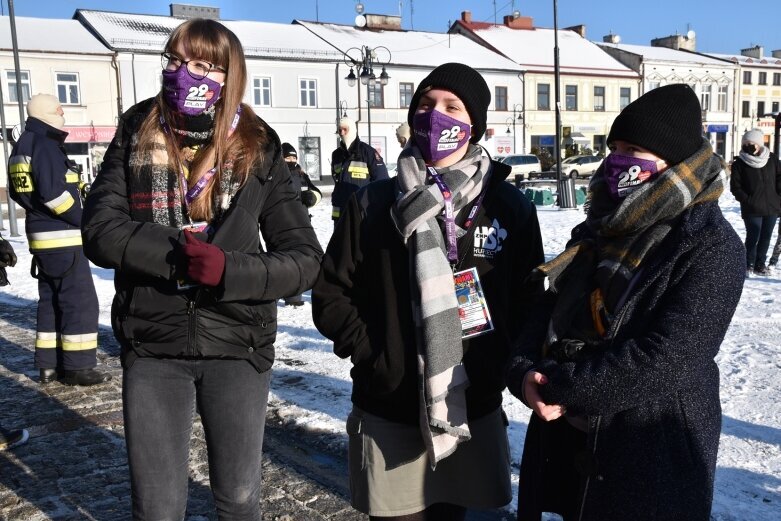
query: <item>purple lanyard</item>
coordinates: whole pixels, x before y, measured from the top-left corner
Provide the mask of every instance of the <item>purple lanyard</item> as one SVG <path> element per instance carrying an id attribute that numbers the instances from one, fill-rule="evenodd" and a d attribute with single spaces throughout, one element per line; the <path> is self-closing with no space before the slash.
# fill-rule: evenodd
<path id="1" fill-rule="evenodd" d="M 189 189 L 184 195 L 184 202 L 187 207 L 194 199 L 198 197 L 210 180 L 216 174 L 217 168 L 216 166 L 205 173 L 194 186 Z M 238 107 L 230 128 L 229 130 L 228 137 L 231 137 L 237 127 L 242 110 L 241 103 Z M 187 176 L 185 175 L 184 168 L 180 166 L 180 181 L 182 189 L 187 186 Z M 165 132 L 170 134 L 168 125 L 161 114 L 160 121 Z"/>
<path id="2" fill-rule="evenodd" d="M 458 262 L 457 237 L 455 219 L 455 214 L 452 199 L 452 193 L 440 174 L 432 167 L 428 167 L 429 173 L 443 195 L 445 210 L 445 232 L 447 243 L 447 257 L 451 265 L 455 266 Z M 472 207 L 465 222 L 463 227 L 467 233 L 475 222 L 475 218 L 484 198 L 488 185 L 490 173 L 485 177 L 485 186 Z"/>

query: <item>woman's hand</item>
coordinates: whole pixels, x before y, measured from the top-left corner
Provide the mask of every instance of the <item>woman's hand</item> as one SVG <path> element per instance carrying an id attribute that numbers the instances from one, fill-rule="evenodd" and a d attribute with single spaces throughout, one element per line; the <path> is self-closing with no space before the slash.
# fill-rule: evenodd
<path id="1" fill-rule="evenodd" d="M 539 387 L 548 383 L 548 378 L 543 374 L 533 370 L 526 373 L 524 377 L 523 388 L 524 399 L 529 407 L 544 421 L 553 421 L 563 416 L 566 412 L 564 406 L 558 405 L 549 405 L 544 403 L 539 392 Z"/>

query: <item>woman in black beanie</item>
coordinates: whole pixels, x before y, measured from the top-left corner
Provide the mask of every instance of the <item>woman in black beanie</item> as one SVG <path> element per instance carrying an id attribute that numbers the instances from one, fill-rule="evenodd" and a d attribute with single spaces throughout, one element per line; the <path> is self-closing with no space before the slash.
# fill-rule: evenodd
<path id="1" fill-rule="evenodd" d="M 718 369 L 714 360 L 741 295 L 744 275 L 744 248 L 717 206 L 727 181 L 722 162 L 702 136 L 700 104 L 688 85 L 672 85 L 652 90 L 625 108 L 615 121 L 607 139 L 611 152 L 590 182 L 586 220 L 574 228 L 565 252 L 534 270 L 532 278 L 548 278 L 549 288 L 538 307 L 538 314 L 521 335 L 507 373 L 508 389 L 534 411 L 527 431 L 520 471 L 518 520 L 539 520 L 542 512 L 558 512 L 566 521 L 631 520 L 705 521 L 709 520 L 721 419 Z"/>
<path id="2" fill-rule="evenodd" d="M 319 330 L 334 342 L 334 353 L 352 361 L 352 410 L 347 420 L 351 500 L 354 507 L 374 519 L 401 521 L 454 521 L 463 520 L 467 509 L 499 508 L 511 500 L 507 423 L 502 409 L 503 373 L 512 342 L 542 290 L 542 283 L 525 280 L 532 269 L 545 259 L 535 209 L 506 179 L 510 167 L 493 161 L 477 144 L 485 131 L 490 91 L 478 72 L 463 64 L 449 63 L 436 68 L 421 82 L 411 102 L 408 118 L 413 136 L 398 158 L 398 177 L 371 183 L 353 195 L 331 238 L 318 280 L 312 292 L 314 322 Z"/>

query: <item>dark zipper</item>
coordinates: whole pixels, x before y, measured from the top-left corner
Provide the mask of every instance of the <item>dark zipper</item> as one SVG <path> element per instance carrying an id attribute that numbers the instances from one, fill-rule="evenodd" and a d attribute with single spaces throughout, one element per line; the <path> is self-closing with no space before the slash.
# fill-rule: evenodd
<path id="1" fill-rule="evenodd" d="M 627 312 L 628 307 L 628 302 L 625 302 L 620 314 L 618 316 L 611 329 L 612 336 L 611 341 L 611 347 L 612 347 L 615 336 L 623 321 Z M 585 508 L 586 500 L 591 479 L 591 475 L 587 476 L 582 497 L 578 521 L 582 521 Z M 596 454 L 599 431 L 601 420 L 601 415 L 595 416 L 594 427 L 594 440 L 592 450 L 592 455 L 596 462 Z M 591 430 L 592 421 L 589 421 L 589 429 Z"/>
<path id="2" fill-rule="evenodd" d="M 197 321 L 197 311 L 196 304 L 201 291 L 199 287 L 192 299 L 188 303 L 188 308 L 187 312 L 188 316 L 188 333 L 187 352 L 187 356 L 194 357 L 196 354 Z"/>

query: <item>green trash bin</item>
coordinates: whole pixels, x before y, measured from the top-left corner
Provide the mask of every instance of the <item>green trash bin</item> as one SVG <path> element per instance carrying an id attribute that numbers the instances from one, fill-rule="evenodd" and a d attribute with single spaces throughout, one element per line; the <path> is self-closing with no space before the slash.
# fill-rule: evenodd
<path id="1" fill-rule="evenodd" d="M 554 201 L 553 196 L 551 190 L 546 188 L 542 190 L 534 190 L 532 202 L 537 206 L 542 206 L 553 205 Z"/>
<path id="2" fill-rule="evenodd" d="M 581 186 L 576 189 L 575 195 L 576 193 L 576 204 L 579 206 L 584 204 L 586 200 L 587 187 L 585 186 Z"/>

